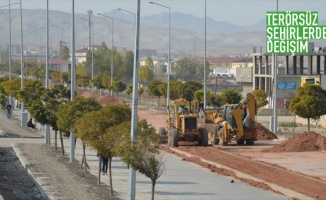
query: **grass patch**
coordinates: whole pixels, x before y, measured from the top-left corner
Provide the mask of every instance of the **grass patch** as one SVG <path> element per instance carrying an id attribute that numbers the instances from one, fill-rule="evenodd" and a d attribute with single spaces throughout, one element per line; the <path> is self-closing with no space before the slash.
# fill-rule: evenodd
<path id="1" fill-rule="evenodd" d="M 279 122 L 279 126 L 284 127 L 297 127 L 301 124 L 299 124 L 295 122 Z"/>

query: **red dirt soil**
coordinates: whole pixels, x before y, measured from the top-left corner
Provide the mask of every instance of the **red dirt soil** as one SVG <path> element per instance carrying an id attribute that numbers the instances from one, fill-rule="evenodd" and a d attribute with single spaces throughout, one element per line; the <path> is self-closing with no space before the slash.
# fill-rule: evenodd
<path id="1" fill-rule="evenodd" d="M 326 182 L 322 181 L 317 178 L 293 172 L 282 167 L 276 165 L 264 163 L 256 161 L 240 156 L 230 153 L 224 151 L 217 148 L 211 147 L 202 147 L 180 146 L 176 149 L 189 153 L 198 158 L 199 157 L 203 159 L 218 163 L 231 168 L 253 176 L 271 183 L 273 183 L 281 186 L 304 194 L 312 197 L 316 199 L 326 199 Z M 198 159 L 190 159 L 185 154 L 180 156 L 185 160 L 193 162 L 202 166 L 210 167 L 206 162 L 206 164 Z M 264 188 L 262 182 L 253 184 L 257 187 Z M 226 175 L 231 176 L 235 178 L 231 172 L 228 171 Z M 168 151 L 177 155 L 177 152 L 173 152 L 173 149 Z M 248 179 L 249 184 L 253 181 Z M 265 189 L 269 190 L 269 188 L 265 188 Z"/>
<path id="2" fill-rule="evenodd" d="M 295 152 L 316 151 L 321 151 L 326 150 L 326 138 L 323 136 L 315 132 L 304 132 L 299 134 L 298 134 L 290 138 L 278 145 L 273 147 L 274 148 L 262 150 L 264 151 L 262 152 Z"/>
<path id="3" fill-rule="evenodd" d="M 76 89 L 77 94 L 84 97 L 85 98 L 89 98 L 94 97 L 101 105 L 114 104 L 122 104 L 125 102 L 122 99 L 114 97 L 108 96 L 99 95 L 95 94 L 92 94 L 92 92 L 87 90 L 78 89 L 77 91 Z"/>

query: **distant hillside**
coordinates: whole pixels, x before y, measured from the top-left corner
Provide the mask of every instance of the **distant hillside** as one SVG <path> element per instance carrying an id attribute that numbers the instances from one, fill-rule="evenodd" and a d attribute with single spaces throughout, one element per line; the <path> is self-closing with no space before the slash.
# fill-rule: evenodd
<path id="1" fill-rule="evenodd" d="M 244 53 L 251 53 L 253 46 L 265 46 L 265 21 L 261 20 L 250 26 L 244 26 L 232 24 L 224 21 L 215 21 L 211 18 L 207 18 L 207 56 L 214 57 L 230 54 L 237 55 Z M 204 52 L 204 18 L 199 18 L 189 14 L 177 13 L 172 13 L 171 20 L 171 54 L 173 57 L 188 56 L 203 56 Z M 155 49 L 161 54 L 167 54 L 168 46 L 168 13 L 142 17 L 140 21 L 140 49 Z M 31 10 L 23 9 L 23 16 L 24 45 L 30 49 L 41 46 L 45 47 L 45 30 L 39 27 L 46 27 L 46 10 L 41 9 Z M 117 10 L 114 10 L 105 14 L 114 18 L 114 44 L 119 50 L 124 48 L 133 50 L 134 42 L 134 16 Z M 64 28 L 63 35 L 61 29 L 50 25 L 50 45 L 55 50 L 59 50 L 59 43 L 62 38 L 70 47 L 71 43 L 71 24 L 71 14 L 59 11 L 49 11 L 50 24 Z M 92 38 L 95 44 L 100 44 L 104 41 L 110 49 L 111 47 L 111 20 L 107 18 L 96 15 L 91 17 L 94 22 L 94 34 Z M 81 17 L 88 20 L 88 14 L 75 14 L 75 31 L 76 49 L 81 48 L 88 45 L 89 36 L 87 20 L 77 19 Z M 12 45 L 19 44 L 20 28 L 20 16 L 19 9 L 12 9 L 11 13 L 12 23 Z M 1 44 L 5 46 L 8 42 L 9 32 L 8 15 L 2 14 L 0 17 L 0 32 L 2 40 Z M 326 20 L 322 20 L 319 24 L 326 24 Z"/>

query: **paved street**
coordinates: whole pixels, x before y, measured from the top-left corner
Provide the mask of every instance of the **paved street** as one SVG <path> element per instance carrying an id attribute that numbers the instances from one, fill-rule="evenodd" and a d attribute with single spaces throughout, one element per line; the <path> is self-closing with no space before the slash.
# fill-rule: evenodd
<path id="1" fill-rule="evenodd" d="M 230 183 L 232 178 L 224 176 L 219 176 L 206 169 L 192 163 L 182 161 L 179 157 L 166 153 L 165 156 L 165 163 L 166 171 L 159 179 L 156 185 L 155 199 L 159 200 L 168 199 L 266 199 L 270 200 L 275 199 L 286 199 L 288 198 L 260 189 L 256 188 L 240 182 L 236 179 L 234 183 Z M 126 166 L 122 163 L 120 159 L 116 158 L 112 161 L 113 189 L 120 199 L 128 199 L 128 183 L 129 171 Z M 150 199 L 151 193 L 151 181 L 143 175 L 137 173 L 136 184 L 136 199 Z M 16 143 L 22 142 L 23 143 L 40 143 L 45 142 L 44 138 L 35 139 L 21 138 L 7 138 L 1 139 L 0 145 L 7 145 L 13 142 Z M 87 147 L 87 160 L 91 168 L 91 172 L 97 176 L 98 158 L 95 151 Z M 82 147 L 80 142 L 78 139 L 76 149 L 76 159 L 80 162 L 82 155 Z M 65 138 L 64 142 L 66 153 L 70 152 L 69 140 Z M 105 184 L 109 184 L 108 175 L 102 176 L 102 180 Z M 20 118 L 19 111 L 14 111 L 14 116 Z M 44 179 L 42 184 L 46 185 L 51 184 Z M 48 196 L 52 196 L 51 193 L 55 194 L 58 191 L 50 191 Z M 36 133 L 43 133 L 40 131 L 36 131 Z M 53 138 L 51 141 L 53 147 Z M 55 135 L 52 133 L 51 138 Z M 3 111 L 0 115 L 4 115 Z"/>

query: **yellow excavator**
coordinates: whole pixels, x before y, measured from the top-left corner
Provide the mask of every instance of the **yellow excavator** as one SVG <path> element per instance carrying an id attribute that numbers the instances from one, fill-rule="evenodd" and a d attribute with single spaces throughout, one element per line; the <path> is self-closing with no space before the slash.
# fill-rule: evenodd
<path id="1" fill-rule="evenodd" d="M 253 145 L 257 137 L 256 124 L 256 100 L 254 94 L 248 93 L 244 99 L 238 104 L 228 104 L 224 105 L 223 112 L 219 111 L 204 111 L 205 117 L 205 122 L 214 123 L 212 130 L 209 134 L 209 139 L 212 145 L 221 143 L 224 146 L 231 142 L 231 140 L 235 140 L 237 144 L 242 145 L 245 141 L 247 145 Z"/>
<path id="2" fill-rule="evenodd" d="M 181 99 L 177 100 L 171 101 L 168 111 L 167 128 L 161 127 L 159 129 L 159 134 L 161 134 L 162 138 L 166 138 L 169 146 L 176 147 L 178 146 L 179 141 L 195 142 L 197 141 L 200 146 L 208 146 L 208 132 L 206 128 L 202 127 L 198 129 L 198 118 L 199 104 L 197 100 L 194 100 L 190 102 Z"/>

